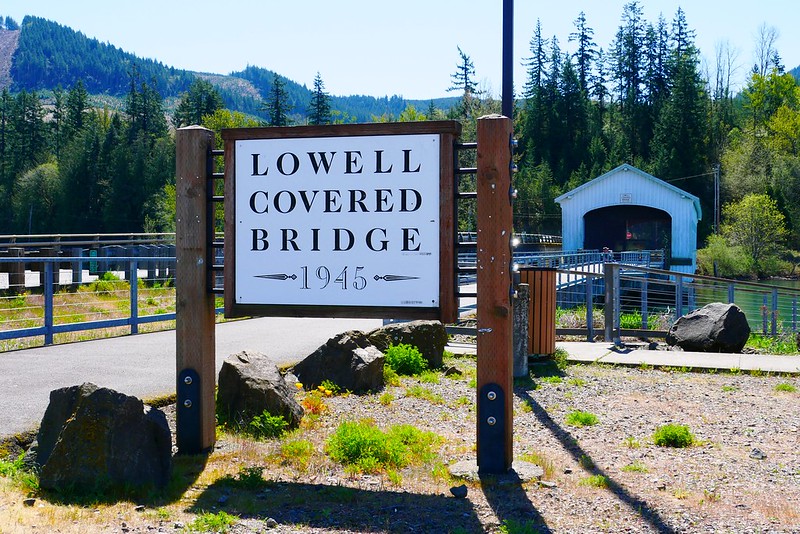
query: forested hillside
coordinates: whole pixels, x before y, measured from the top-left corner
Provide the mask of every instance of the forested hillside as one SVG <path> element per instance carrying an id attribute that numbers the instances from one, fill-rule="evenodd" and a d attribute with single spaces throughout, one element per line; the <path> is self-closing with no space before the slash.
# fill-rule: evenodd
<path id="1" fill-rule="evenodd" d="M 0 87 L 10 86 L 11 92 L 53 90 L 58 87 L 70 88 L 80 79 L 89 93 L 122 97 L 129 91 L 131 74 L 134 69 L 165 98 L 176 97 L 185 92 L 196 77 L 207 79 L 216 86 L 227 108 L 265 119 L 267 115 L 262 105 L 273 89 L 274 72 L 260 67 L 249 66 L 242 71 L 224 75 L 196 73 L 167 66 L 155 60 L 141 58 L 54 22 L 38 17 L 27 16 L 17 30 L 0 30 Z M 387 114 L 398 115 L 408 103 L 401 97 L 379 98 L 367 96 L 332 97 L 334 107 L 345 121 L 364 122 Z M 306 117 L 312 92 L 306 87 L 283 77 L 294 123 L 302 123 Z M 7 76 L 4 81 L 2 68 L 5 63 Z"/>

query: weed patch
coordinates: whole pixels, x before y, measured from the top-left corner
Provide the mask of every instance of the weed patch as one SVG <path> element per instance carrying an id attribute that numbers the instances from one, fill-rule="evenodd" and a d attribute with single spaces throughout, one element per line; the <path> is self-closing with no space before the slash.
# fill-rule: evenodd
<path id="1" fill-rule="evenodd" d="M 577 410 L 568 414 L 565 421 L 569 426 L 581 427 L 592 426 L 599 423 L 599 419 L 595 414 L 588 412 Z"/>
<path id="2" fill-rule="evenodd" d="M 653 435 L 653 441 L 655 445 L 665 447 L 682 448 L 691 446 L 696 440 L 686 425 L 668 424 L 657 428 Z"/>
<path id="3" fill-rule="evenodd" d="M 401 375 L 418 375 L 427 369 L 427 362 L 424 357 L 418 349 L 410 345 L 401 343 L 397 345 L 392 345 L 387 349 L 385 363 Z"/>
<path id="4" fill-rule="evenodd" d="M 208 512 L 201 515 L 186 526 L 187 532 L 205 532 L 226 533 L 239 519 L 235 516 L 222 511 L 214 513 Z"/>
<path id="5" fill-rule="evenodd" d="M 428 461 L 432 458 L 432 446 L 441 439 L 431 432 L 425 432 L 409 425 L 401 425 L 390 427 L 385 433 L 369 421 L 343 422 L 327 441 L 326 451 L 332 460 L 353 468 L 358 472 L 372 473 L 401 468 L 413 463 Z"/>

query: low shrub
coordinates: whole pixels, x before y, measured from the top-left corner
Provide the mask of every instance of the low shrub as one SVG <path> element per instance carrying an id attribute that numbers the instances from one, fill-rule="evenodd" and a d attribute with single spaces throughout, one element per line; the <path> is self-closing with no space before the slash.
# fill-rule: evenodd
<path id="1" fill-rule="evenodd" d="M 591 426 L 599 423 L 598 417 L 593 413 L 576 410 L 568 414 L 566 418 L 566 423 L 571 426 L 580 427 Z"/>
<path id="2" fill-rule="evenodd" d="M 206 532 L 225 533 L 238 521 L 238 517 L 223 511 L 213 513 L 208 512 L 201 515 L 188 524 L 186 528 L 188 532 Z"/>
<path id="3" fill-rule="evenodd" d="M 433 445 L 439 441 L 439 437 L 430 432 L 425 432 L 409 425 L 400 425 L 389 428 L 385 433 L 369 421 L 343 422 L 326 442 L 326 453 L 334 460 L 358 471 L 370 473 L 400 468 L 419 461 L 428 461 L 433 455 L 431 451 Z"/>
<path id="4" fill-rule="evenodd" d="M 427 369 L 427 362 L 422 354 L 416 347 L 406 344 L 392 345 L 387 349 L 385 363 L 401 375 L 416 375 L 421 373 Z"/>
<path id="5" fill-rule="evenodd" d="M 248 424 L 247 429 L 248 433 L 252 435 L 255 439 L 273 438 L 281 436 L 287 430 L 288 423 L 282 415 L 273 415 L 265 410 L 262 414 L 254 417 Z"/>
<path id="6" fill-rule="evenodd" d="M 675 424 L 668 424 L 657 428 L 653 435 L 653 441 L 655 445 L 665 447 L 682 448 L 691 446 L 696 441 L 688 426 Z"/>
<path id="7" fill-rule="evenodd" d="M 578 485 L 599 488 L 609 488 L 609 480 L 607 476 L 601 475 L 593 475 L 582 479 Z"/>

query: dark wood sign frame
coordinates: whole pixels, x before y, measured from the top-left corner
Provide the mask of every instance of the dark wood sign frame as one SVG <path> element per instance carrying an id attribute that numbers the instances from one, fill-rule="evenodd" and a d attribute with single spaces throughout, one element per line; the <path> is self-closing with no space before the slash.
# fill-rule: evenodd
<path id="1" fill-rule="evenodd" d="M 355 124 L 318 126 L 227 129 L 222 131 L 225 159 L 225 238 L 224 301 L 226 317 L 261 316 L 383 318 L 436 319 L 446 323 L 454 322 L 458 315 L 457 285 L 455 274 L 455 250 L 456 232 L 454 168 L 454 145 L 461 132 L 461 124 L 456 121 L 430 121 L 406 123 Z M 429 134 L 439 135 L 440 164 L 439 175 L 439 306 L 433 307 L 298 305 L 264 304 L 238 304 L 235 299 L 236 291 L 235 269 L 236 253 L 235 249 L 236 237 L 235 142 L 241 140 L 408 135 Z"/>

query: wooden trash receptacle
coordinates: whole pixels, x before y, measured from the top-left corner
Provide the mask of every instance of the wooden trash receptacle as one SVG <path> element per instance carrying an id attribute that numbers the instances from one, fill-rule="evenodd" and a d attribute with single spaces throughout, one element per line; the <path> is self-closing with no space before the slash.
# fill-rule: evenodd
<path id="1" fill-rule="evenodd" d="M 521 268 L 520 273 L 520 282 L 529 284 L 529 353 L 535 355 L 551 355 L 555 353 L 555 342 L 556 328 L 555 324 L 556 308 L 556 268 Z"/>

